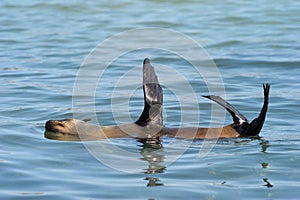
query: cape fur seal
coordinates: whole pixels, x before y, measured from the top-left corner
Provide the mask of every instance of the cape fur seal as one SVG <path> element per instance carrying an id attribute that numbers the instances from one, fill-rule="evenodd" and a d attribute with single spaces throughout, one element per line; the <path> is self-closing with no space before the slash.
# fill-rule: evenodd
<path id="1" fill-rule="evenodd" d="M 46 122 L 45 127 L 45 137 L 50 139 L 65 140 L 94 140 L 110 138 L 132 137 L 140 139 L 151 140 L 159 139 L 161 131 L 163 127 L 162 107 L 163 99 L 162 93 L 162 89 L 159 83 L 153 67 L 152 67 L 148 58 L 146 58 L 143 63 L 143 80 L 144 102 L 144 109 L 141 115 L 137 121 L 133 123 L 126 124 L 113 126 L 98 126 L 88 123 L 83 120 L 74 119 L 54 120 L 50 120 Z"/>
<path id="2" fill-rule="evenodd" d="M 263 84 L 264 94 L 264 102 L 259 116 L 250 122 L 236 109 L 230 104 L 220 97 L 212 95 L 203 97 L 210 99 L 214 101 L 226 109 L 231 115 L 233 119 L 233 123 L 219 128 L 184 127 L 178 128 L 168 128 L 163 125 L 162 107 L 163 101 L 163 96 L 162 89 L 159 83 L 153 67 L 150 63 L 150 59 L 146 58 L 143 63 L 143 81 L 144 103 L 144 108 L 142 114 L 136 122 L 132 123 L 114 126 L 98 126 L 88 123 L 83 120 L 74 119 L 54 120 L 47 121 L 45 125 L 45 137 L 50 139 L 67 140 L 96 140 L 110 138 L 133 137 L 143 141 L 159 140 L 163 136 L 168 136 L 182 138 L 232 138 L 241 137 L 258 136 L 263 126 L 265 119 L 268 107 L 270 84 Z"/>

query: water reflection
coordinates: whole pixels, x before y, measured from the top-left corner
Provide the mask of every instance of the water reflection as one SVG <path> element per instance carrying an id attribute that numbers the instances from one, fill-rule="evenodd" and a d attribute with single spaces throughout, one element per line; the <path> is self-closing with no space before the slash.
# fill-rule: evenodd
<path id="1" fill-rule="evenodd" d="M 267 149 L 270 147 L 269 142 L 268 140 L 264 140 L 263 138 L 260 139 L 261 143 L 260 141 L 261 148 L 261 152 L 266 153 L 267 153 Z M 274 187 L 273 186 L 268 180 L 268 178 L 263 178 L 263 181 L 267 184 L 263 185 L 266 186 L 268 188 Z M 266 162 L 262 162 L 261 165 L 262 169 L 267 169 L 269 165 L 270 164 Z"/>
<path id="2" fill-rule="evenodd" d="M 151 177 L 147 177 L 143 180 L 147 180 L 148 182 L 147 187 L 159 186 L 163 186 L 164 184 L 163 183 L 159 183 L 160 179 Z"/>
<path id="3" fill-rule="evenodd" d="M 140 146 L 141 148 L 139 149 L 140 153 L 142 156 L 141 160 L 147 161 L 148 163 L 148 168 L 143 172 L 146 174 L 153 174 L 164 173 L 167 167 L 163 164 L 165 159 L 165 153 L 163 150 L 163 146 L 161 143 L 157 142 L 152 143 L 147 141 L 148 142 L 143 142 Z M 164 184 L 160 182 L 160 179 L 154 177 L 148 176 L 143 180 L 148 180 L 147 187 L 159 186 L 163 186 Z"/>
<path id="4" fill-rule="evenodd" d="M 263 178 L 263 181 L 267 184 L 263 185 L 269 188 L 273 187 L 273 185 L 269 182 L 267 178 Z"/>
<path id="5" fill-rule="evenodd" d="M 262 168 L 267 168 L 268 167 L 268 163 L 263 162 L 262 164 L 261 162 Z"/>
<path id="6" fill-rule="evenodd" d="M 261 152 L 266 153 L 267 149 L 270 145 L 269 146 L 269 141 L 267 140 L 262 139 L 264 138 L 259 139 L 262 141 L 260 142 L 261 148 Z"/>
<path id="7" fill-rule="evenodd" d="M 138 141 L 142 143 L 139 146 L 139 150 L 141 157 L 142 155 L 141 160 L 147 161 L 148 165 L 148 168 L 144 169 L 144 173 L 148 175 L 143 179 L 147 181 L 148 181 L 147 186 L 147 187 L 160 186 L 164 186 L 164 184 L 158 177 L 148 176 L 161 173 L 164 173 L 167 169 L 167 168 L 164 164 L 167 155 L 162 144 L 158 141 Z M 261 147 L 261 152 L 263 153 L 267 153 L 268 148 L 270 147 L 269 142 L 269 141 L 262 138 L 255 138 L 260 141 L 259 143 Z M 269 188 L 273 187 L 273 185 L 269 182 L 268 178 L 263 178 L 263 181 L 267 184 L 263 185 Z M 269 163 L 265 161 L 260 163 L 262 169 L 265 170 L 269 167 Z M 249 142 L 254 140 L 241 140 L 243 141 L 238 141 L 241 142 Z M 226 182 L 221 183 L 225 185 Z"/>

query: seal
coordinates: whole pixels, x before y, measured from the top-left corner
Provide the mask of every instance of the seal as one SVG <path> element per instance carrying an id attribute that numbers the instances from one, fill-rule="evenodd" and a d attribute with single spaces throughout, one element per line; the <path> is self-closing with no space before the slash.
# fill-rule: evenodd
<path id="1" fill-rule="evenodd" d="M 163 102 L 162 89 L 159 83 L 153 67 L 150 63 L 150 61 L 147 57 L 143 62 L 143 81 L 144 103 L 144 108 L 142 113 L 136 122 L 114 126 L 98 126 L 88 123 L 87 120 L 70 119 L 56 120 L 50 120 L 45 123 L 45 131 L 44 136 L 49 139 L 78 141 L 79 140 L 96 140 L 110 138 L 132 137 L 141 140 L 145 140 L 154 141 L 160 138 L 161 129 L 163 128 L 162 103 Z"/>
<path id="2" fill-rule="evenodd" d="M 144 103 L 144 108 L 142 113 L 136 122 L 132 123 L 115 126 L 97 126 L 89 123 L 85 120 L 72 119 L 56 120 L 50 120 L 45 123 L 45 137 L 50 139 L 65 140 L 96 140 L 110 138 L 132 137 L 138 139 L 139 141 L 148 143 L 159 142 L 162 136 L 167 136 L 172 137 L 183 138 L 202 139 L 206 138 L 210 139 L 219 138 L 232 138 L 258 136 L 263 126 L 268 108 L 269 98 L 270 84 L 263 84 L 264 94 L 264 102 L 261 110 L 259 116 L 250 122 L 239 111 L 226 101 L 220 97 L 215 95 L 203 96 L 215 102 L 226 109 L 231 115 L 234 123 L 218 128 L 187 127 L 173 128 L 168 128 L 163 125 L 163 117 L 162 113 L 163 105 L 163 93 L 157 77 L 155 73 L 154 68 L 150 63 L 150 59 L 146 58 L 143 63 L 143 81 Z"/>

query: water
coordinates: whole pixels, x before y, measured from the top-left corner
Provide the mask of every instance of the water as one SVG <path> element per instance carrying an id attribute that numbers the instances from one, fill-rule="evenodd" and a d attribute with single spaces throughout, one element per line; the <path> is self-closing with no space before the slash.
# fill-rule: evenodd
<path id="1" fill-rule="evenodd" d="M 298 199 L 300 186 L 298 169 L 300 161 L 299 111 L 300 87 L 299 75 L 300 57 L 298 1 L 274 1 L 258 0 L 249 2 L 223 1 L 140 1 L 135 3 L 128 1 L 119 2 L 71 1 L 64 3 L 57 1 L 46 2 L 27 0 L 25 1 L 1 1 L 0 6 L 0 130 L 0 195 L 1 199 L 138 199 L 180 199 L 185 198 L 196 199 Z M 171 152 L 182 148 L 168 147 L 172 138 L 164 138 L 163 147 L 143 145 L 131 139 L 115 139 L 110 141 L 121 148 L 135 153 L 136 159 L 142 161 L 146 167 L 136 169 L 138 173 L 129 174 L 112 169 L 94 158 L 81 142 L 56 141 L 45 139 L 43 135 L 45 120 L 72 118 L 72 91 L 77 72 L 84 59 L 97 44 L 112 35 L 130 29 L 145 27 L 169 28 L 184 33 L 202 45 L 215 61 L 221 73 L 225 87 L 227 99 L 250 119 L 256 117 L 262 102 L 262 83 L 271 83 L 270 107 L 260 140 L 240 139 L 219 140 L 209 154 L 203 158 L 198 155 L 204 142 L 200 140 L 194 142 L 178 160 L 170 165 L 165 162 L 172 156 Z M 150 51 L 128 53 L 115 60 L 112 66 L 140 67 L 144 55 L 150 55 L 154 63 L 186 70 L 190 81 L 200 101 L 201 125 L 208 125 L 210 121 L 210 102 L 201 98 L 202 94 L 207 94 L 207 89 L 202 79 L 185 68 L 184 61 L 172 54 Z M 112 86 L 108 83 L 98 87 L 96 99 L 97 116 L 105 124 L 115 123 L 111 113 L 110 98 Z M 129 108 L 132 119 L 136 119 L 140 114 L 143 102 L 141 88 L 128 92 L 124 86 L 123 91 L 134 94 L 130 101 L 124 97 L 119 98 L 119 103 L 128 109 L 119 113 L 119 121 L 126 122 Z M 179 103 L 171 92 L 165 88 L 164 105 L 167 126 L 176 126 L 180 121 Z M 122 72 L 112 67 L 109 77 L 113 84 L 115 79 L 119 79 Z M 176 81 L 170 79 L 170 86 L 184 91 Z M 185 109 L 194 113 L 193 107 L 185 104 Z M 228 115 L 224 124 L 232 122 Z M 103 145 L 111 143 L 107 141 L 101 141 Z M 136 77 L 138 83 L 142 80 Z"/>

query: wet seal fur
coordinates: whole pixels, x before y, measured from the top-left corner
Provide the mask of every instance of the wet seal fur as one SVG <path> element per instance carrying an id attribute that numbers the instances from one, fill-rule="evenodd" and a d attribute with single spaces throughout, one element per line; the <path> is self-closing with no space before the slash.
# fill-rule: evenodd
<path id="1" fill-rule="evenodd" d="M 133 123 L 125 124 L 114 126 L 97 126 L 86 122 L 86 120 L 71 119 L 57 120 L 50 120 L 45 123 L 45 132 L 44 136 L 49 139 L 64 140 L 96 140 L 110 138 L 133 137 L 142 140 L 147 140 L 157 142 L 159 142 L 161 130 L 163 128 L 162 107 L 163 100 L 162 89 L 159 83 L 153 67 L 152 67 L 148 58 L 146 58 L 143 63 L 143 80 L 144 102 L 144 109 L 141 115 L 137 121 Z"/>
<path id="2" fill-rule="evenodd" d="M 50 139 L 65 140 L 96 140 L 110 138 L 132 137 L 144 142 L 160 142 L 160 138 L 163 136 L 167 136 L 181 138 L 190 138 L 194 139 L 201 138 L 207 138 L 211 139 L 218 138 L 232 138 L 258 136 L 263 126 L 268 108 L 270 85 L 266 84 L 263 85 L 264 93 L 264 101 L 263 106 L 258 117 L 250 122 L 239 111 L 226 101 L 220 97 L 215 95 L 203 96 L 217 103 L 224 108 L 232 115 L 233 123 L 223 127 L 217 128 L 186 127 L 174 128 L 168 128 L 163 125 L 162 107 L 163 103 L 163 94 L 162 89 L 159 83 L 153 67 L 150 63 L 150 59 L 146 58 L 143 63 L 143 81 L 144 103 L 144 108 L 142 114 L 136 122 L 132 123 L 114 126 L 97 126 L 86 122 L 86 120 L 71 119 L 57 120 L 50 120 L 45 123 L 45 137 Z"/>

